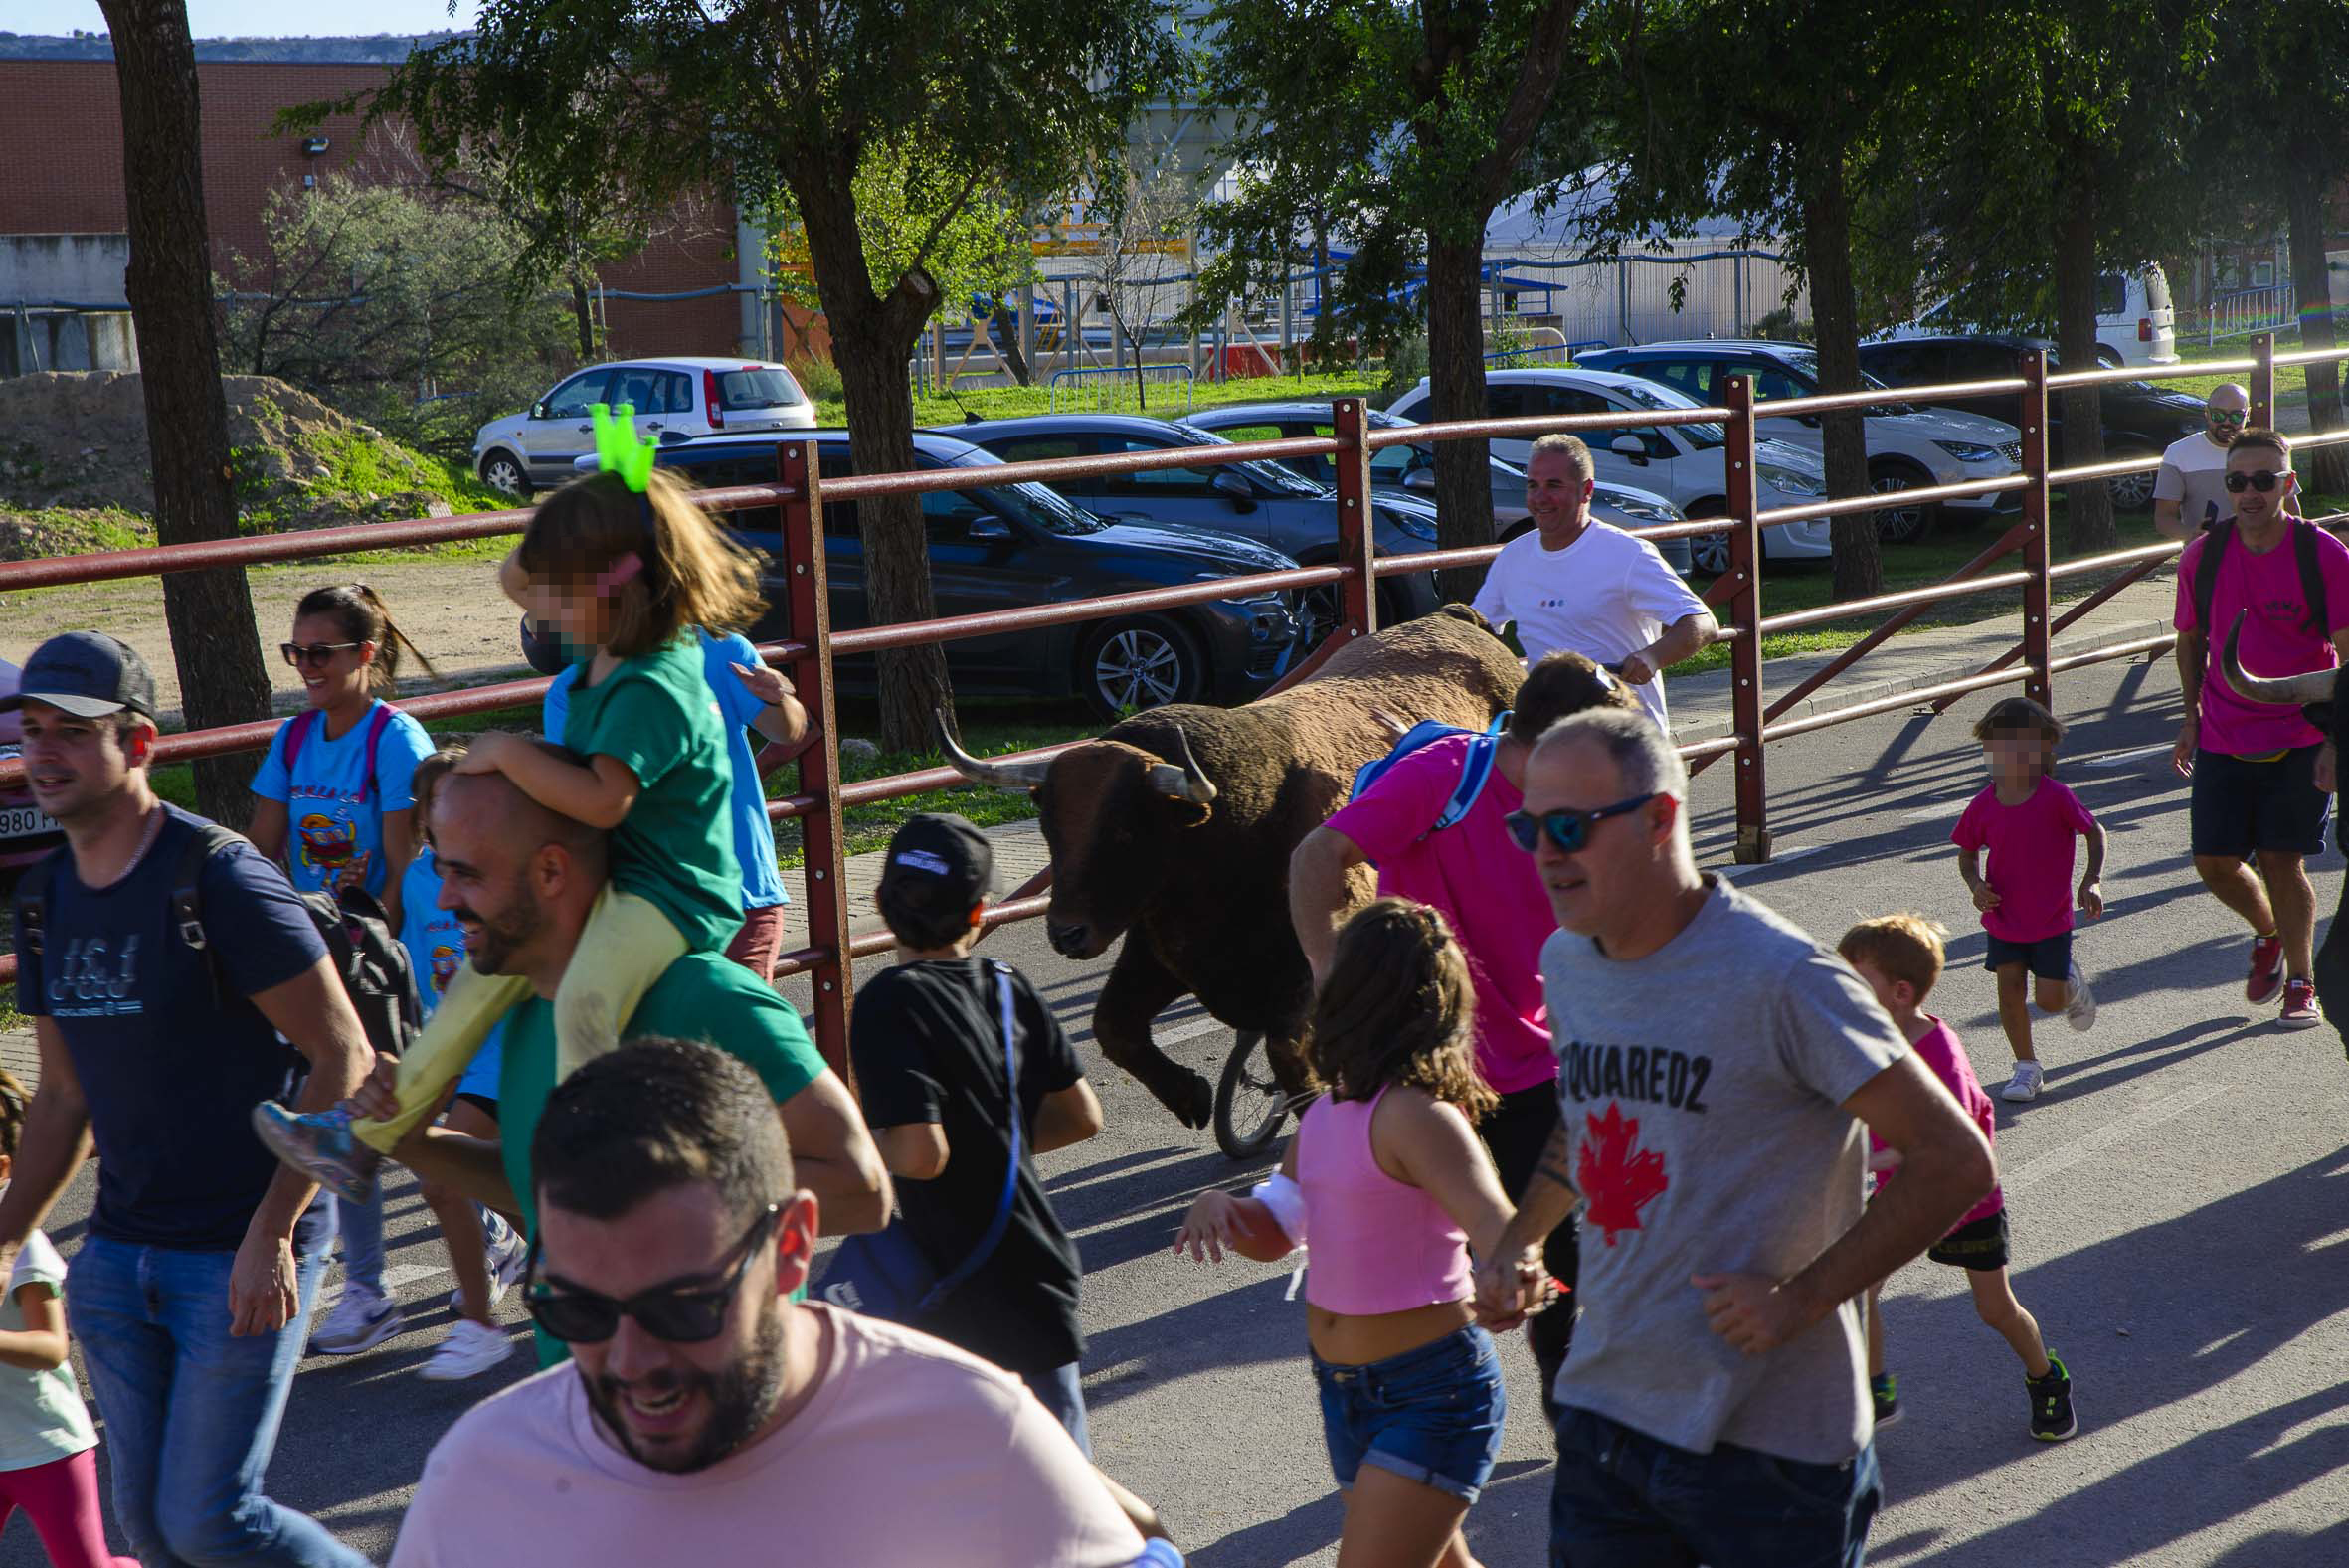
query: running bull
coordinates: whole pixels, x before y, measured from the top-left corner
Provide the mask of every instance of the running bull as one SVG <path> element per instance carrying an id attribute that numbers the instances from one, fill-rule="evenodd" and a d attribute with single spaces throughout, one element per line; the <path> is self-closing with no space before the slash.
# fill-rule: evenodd
<path id="1" fill-rule="evenodd" d="M 2266 704 L 2299 706 L 2311 724 L 2321 730 L 2338 755 L 2342 729 L 2338 716 L 2349 712 L 2349 691 L 2341 683 L 2349 677 L 2349 665 L 2278 677 L 2260 677 L 2247 673 L 2240 660 L 2240 639 L 2245 616 L 2240 613 L 2226 637 L 2221 668 L 2228 685 L 2246 700 Z M 2322 1008 L 2349 1044 L 2349 931 L 2345 931 L 2342 914 L 2349 909 L 2349 886 L 2345 886 L 2343 907 L 2337 911 L 2314 961 L 2314 979 Z M 2346 846 L 2343 822 L 2336 811 L 2334 822 L 2336 844 Z"/>
<path id="2" fill-rule="evenodd" d="M 1204 1077 L 1167 1057 L 1152 1039 L 1152 1020 L 1185 993 L 1234 1030 L 1261 1032 L 1285 1084 L 1296 1081 L 1311 1000 L 1311 974 L 1287 913 L 1287 868 L 1295 846 L 1346 801 L 1356 769 L 1386 752 L 1395 733 L 1383 713 L 1480 729 L 1509 706 L 1524 675 L 1519 661 L 1473 609 L 1454 604 L 1342 649 L 1311 679 L 1233 710 L 1174 704 L 1124 719 L 1099 738 L 1040 763 L 993 764 L 973 758 L 944 738 L 953 765 L 976 783 L 1033 793 L 1054 872 L 1046 929 L 1052 948 L 1068 958 L 1091 959 L 1127 937 L 1097 1001 L 1092 1027 L 1107 1057 L 1135 1077 L 1187 1126 L 1205 1127 L 1212 1113 L 1212 1089 Z M 1358 870 L 1357 901 L 1369 898 L 1372 879 Z"/>

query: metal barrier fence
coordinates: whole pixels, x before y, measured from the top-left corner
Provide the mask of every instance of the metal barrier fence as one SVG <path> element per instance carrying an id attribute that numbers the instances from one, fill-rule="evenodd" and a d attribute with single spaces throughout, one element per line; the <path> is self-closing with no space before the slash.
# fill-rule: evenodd
<path id="1" fill-rule="evenodd" d="M 776 977 L 808 973 L 814 990 L 816 1042 L 831 1063 L 844 1065 L 852 960 L 892 945 L 886 930 L 852 933 L 844 879 L 845 809 L 953 784 L 962 777 L 948 767 L 841 784 L 831 662 L 836 657 L 1226 599 L 1240 586 L 1258 591 L 1340 586 L 1342 624 L 1289 678 L 1305 678 L 1339 647 L 1376 628 L 1376 579 L 1492 561 L 1499 546 L 1380 557 L 1370 544 L 1370 455 L 1386 445 L 1472 437 L 1523 437 L 1619 426 L 1621 414 L 1483 420 L 1372 431 L 1357 398 L 1335 402 L 1333 436 L 819 480 L 813 441 L 779 441 L 777 483 L 701 490 L 695 498 L 713 512 L 779 504 L 790 638 L 761 647 L 763 657 L 785 670 L 814 727 L 796 794 L 769 802 L 771 817 L 802 821 L 808 945 L 782 956 Z M 1759 423 L 1881 403 L 1882 391 L 1756 402 L 1748 378 L 1728 378 L 1724 407 L 1653 411 L 1645 424 L 1723 423 L 1729 515 L 1636 530 L 1651 541 L 1726 533 L 1729 566 L 1707 592 L 1730 649 L 1732 734 L 1680 747 L 1695 771 L 1733 755 L 1737 859 L 1764 861 L 1771 851 L 1764 764 L 1766 744 L 1924 702 L 1938 709 L 1971 692 L 2014 682 L 2051 707 L 2053 675 L 2103 661 L 2156 654 L 2176 640 L 2164 634 L 2052 658 L 2052 635 L 2182 549 L 2172 542 L 2052 564 L 2047 540 L 2052 487 L 2150 469 L 2156 457 L 2054 469 L 2046 438 L 2048 394 L 2069 387 L 2184 375 L 2249 373 L 2254 426 L 2272 423 L 2276 367 L 2349 357 L 2349 348 L 2278 355 L 2263 335 L 2251 358 L 2156 370 L 2139 367 L 2049 375 L 2043 354 L 2024 355 L 2017 378 L 1900 389 L 1904 401 L 1987 393 L 2018 395 L 2023 453 L 2021 473 L 1905 492 L 1916 503 L 2019 490 L 2023 514 L 2003 538 L 1940 585 L 1771 616 L 1762 613 L 1760 529 L 1782 522 L 1881 510 L 1876 494 L 1762 511 L 1758 505 L 1753 451 Z M 1303 456 L 1331 456 L 1337 468 L 1339 563 L 1022 609 L 832 632 L 820 517 L 824 502 Z M 530 514 L 518 510 L 0 564 L 0 593 L 519 533 Z M 1935 604 L 2007 587 L 2023 589 L 2021 638 L 2010 652 L 1967 677 L 1789 720 L 1779 716 Z M 1762 639 L 1766 634 L 1883 613 L 1889 620 L 1774 703 L 1764 704 Z M 422 719 L 474 715 L 538 701 L 550 682 L 537 678 L 403 699 L 402 707 Z M 161 738 L 150 759 L 175 763 L 267 748 L 281 720 L 271 719 Z M 2054 582 L 2112 570 L 2122 574 L 2056 620 L 2049 615 Z M 1042 914 L 1041 877 L 987 914 L 990 927 Z M 22 761 L 0 761 L 0 787 L 22 784 Z M 2349 440 L 2346 430 L 2295 438 L 2304 447 Z M 1070 748 L 1059 745 L 999 760 L 1035 761 Z M 2020 569 L 1992 574 L 1986 568 L 2019 552 Z M 15 980 L 14 956 L 0 958 L 0 984 Z"/>

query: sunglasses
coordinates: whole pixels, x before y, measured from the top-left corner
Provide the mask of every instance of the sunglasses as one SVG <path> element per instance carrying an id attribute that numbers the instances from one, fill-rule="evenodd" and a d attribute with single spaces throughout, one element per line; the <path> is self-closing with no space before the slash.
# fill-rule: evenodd
<path id="1" fill-rule="evenodd" d="M 296 666 L 325 664 L 338 652 L 359 649 L 368 645 L 363 642 L 348 641 L 344 642 L 308 644 L 289 642 L 279 644 L 281 654 L 286 664 Z"/>
<path id="2" fill-rule="evenodd" d="M 2247 410 L 2214 409 L 2206 409 L 2206 416 L 2209 421 L 2216 424 L 2240 426 L 2246 424 L 2249 416 Z"/>
<path id="3" fill-rule="evenodd" d="M 687 1288 L 663 1286 L 622 1301 L 538 1277 L 539 1244 L 533 1239 L 526 1268 L 525 1305 L 538 1327 L 564 1343 L 599 1343 L 613 1338 L 623 1316 L 631 1317 L 653 1338 L 672 1343 L 702 1343 L 715 1337 L 722 1331 L 734 1295 L 782 1214 L 780 1204 L 770 1203 L 738 1246 L 739 1255 L 715 1285 Z"/>
<path id="4" fill-rule="evenodd" d="M 1510 813 L 1504 819 L 1504 824 L 1513 840 L 1527 853 L 1535 852 L 1541 837 L 1545 835 L 1556 849 L 1564 853 L 1577 853 L 1587 844 L 1592 825 L 1601 820 L 1638 809 L 1657 797 L 1657 792 L 1649 792 L 1588 811 L 1558 810 L 1537 814 L 1522 810 Z"/>
<path id="5" fill-rule="evenodd" d="M 2267 470 L 2247 471 L 2230 471 L 2223 477 L 2224 488 L 2231 493 L 2241 493 L 2248 488 L 2263 494 L 2273 491 L 2282 480 L 2289 476 L 2287 472 L 2279 472 Z"/>

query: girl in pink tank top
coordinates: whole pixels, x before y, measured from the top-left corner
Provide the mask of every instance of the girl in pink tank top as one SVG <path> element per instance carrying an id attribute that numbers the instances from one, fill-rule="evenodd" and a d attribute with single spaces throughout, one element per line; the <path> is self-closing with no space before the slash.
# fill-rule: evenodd
<path id="1" fill-rule="evenodd" d="M 1319 1097 L 1308 1107 L 1276 1176 L 1247 1195 L 1207 1192 L 1191 1206 L 1174 1250 L 1218 1262 L 1226 1248 L 1265 1260 L 1305 1245 L 1309 1339 L 1335 1476 L 1348 1500 L 1340 1561 L 1405 1568 L 1475 1568 L 1460 1527 L 1498 1457 L 1507 1405 L 1491 1330 L 1522 1321 L 1478 1322 L 1469 1251 L 1491 1252 L 1514 1213 L 1471 1121 L 1498 1103 L 1474 1067 L 1471 984 L 1464 957 L 1440 913 L 1406 900 L 1385 897 L 1364 908 L 1341 930 L 1305 1047 Z M 1518 1262 L 1527 1278 L 1547 1279 L 1536 1248 Z"/>

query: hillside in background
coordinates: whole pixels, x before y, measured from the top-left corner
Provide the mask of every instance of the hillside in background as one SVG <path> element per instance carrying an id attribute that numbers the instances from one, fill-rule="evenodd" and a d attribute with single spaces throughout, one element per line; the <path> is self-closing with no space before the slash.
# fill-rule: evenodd
<path id="1" fill-rule="evenodd" d="M 361 37 L 221 38 L 195 40 L 194 50 L 198 61 L 292 63 L 398 63 L 413 50 L 459 35 L 447 31 L 417 35 L 380 35 Z M 80 32 L 65 36 L 16 34 L 0 30 L 0 59 L 75 60 L 111 60 L 110 38 L 103 33 Z"/>

